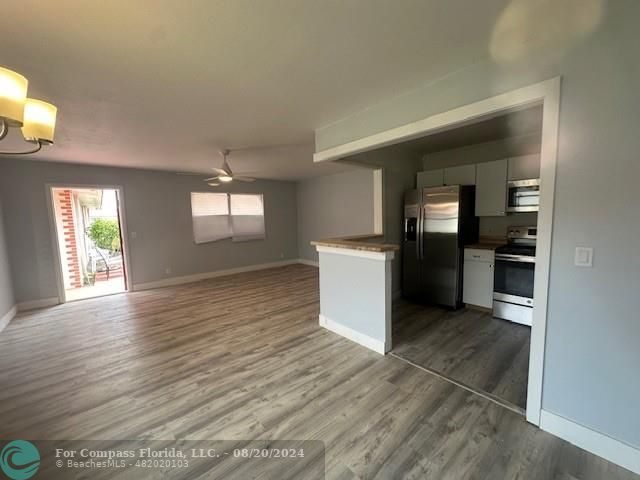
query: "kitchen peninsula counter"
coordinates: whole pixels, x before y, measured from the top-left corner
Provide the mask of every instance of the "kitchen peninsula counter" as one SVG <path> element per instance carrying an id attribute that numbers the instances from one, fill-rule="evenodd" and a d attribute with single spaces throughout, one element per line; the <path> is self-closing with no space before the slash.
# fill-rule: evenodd
<path id="1" fill-rule="evenodd" d="M 391 264 L 400 246 L 387 241 L 384 236 L 372 234 L 311 241 L 318 253 L 319 261 L 320 291 L 320 308 L 319 325 L 378 353 L 383 354 L 391 350 L 391 328 L 392 282 Z"/>

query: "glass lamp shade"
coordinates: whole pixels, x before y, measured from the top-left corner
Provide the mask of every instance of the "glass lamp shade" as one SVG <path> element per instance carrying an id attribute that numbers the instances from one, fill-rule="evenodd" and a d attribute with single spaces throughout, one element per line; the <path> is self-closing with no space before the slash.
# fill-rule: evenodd
<path id="1" fill-rule="evenodd" d="M 231 182 L 233 179 L 233 177 L 226 175 L 222 175 L 217 178 L 217 180 L 224 182 Z"/>
<path id="2" fill-rule="evenodd" d="M 5 68 L 0 67 L 0 117 L 4 119 L 9 124 L 13 126 L 21 126 L 23 122 L 23 117 L 28 85 L 28 80 L 21 75 Z"/>
<path id="3" fill-rule="evenodd" d="M 55 126 L 56 122 L 57 108 L 53 105 L 42 101 L 28 98 L 26 101 L 24 109 L 24 120 L 22 128 L 22 132 L 25 139 L 29 141 L 40 141 L 46 143 L 53 143 Z"/>

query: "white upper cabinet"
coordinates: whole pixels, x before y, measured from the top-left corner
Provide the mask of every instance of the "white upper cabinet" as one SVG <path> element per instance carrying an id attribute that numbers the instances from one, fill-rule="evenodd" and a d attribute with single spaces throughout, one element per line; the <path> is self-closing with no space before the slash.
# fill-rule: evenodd
<path id="1" fill-rule="evenodd" d="M 476 185 L 476 166 L 474 163 L 469 165 L 464 165 L 447 168 L 444 169 L 444 185 Z"/>
<path id="2" fill-rule="evenodd" d="M 476 216 L 506 216 L 507 184 L 507 175 L 508 163 L 507 159 L 476 164 L 476 201 L 475 206 Z"/>
<path id="3" fill-rule="evenodd" d="M 508 180 L 517 180 L 534 179 L 540 177 L 540 154 L 534 154 L 532 155 L 528 155 L 509 158 L 508 163 Z"/>
<path id="4" fill-rule="evenodd" d="M 420 172 L 417 173 L 417 188 L 440 186 L 444 185 L 444 169 L 438 169 L 436 170 L 432 170 Z"/>
<path id="5" fill-rule="evenodd" d="M 452 167 L 441 169 L 437 169 L 420 172 L 417 175 L 417 188 L 432 187 L 447 185 L 476 185 L 476 164 L 465 165 Z"/>

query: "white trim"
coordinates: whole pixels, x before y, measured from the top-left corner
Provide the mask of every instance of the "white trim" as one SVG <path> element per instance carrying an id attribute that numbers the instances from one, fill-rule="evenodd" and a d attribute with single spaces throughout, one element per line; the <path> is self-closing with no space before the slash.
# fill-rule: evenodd
<path id="1" fill-rule="evenodd" d="M 382 355 L 386 354 L 385 342 L 370 337 L 334 321 L 321 314 L 319 316 L 319 325 L 324 328 L 331 331 L 371 350 Z"/>
<path id="2" fill-rule="evenodd" d="M 546 332 L 548 291 L 549 278 L 557 153 L 561 83 L 560 76 L 444 112 L 337 146 L 314 153 L 314 162 L 333 161 L 352 155 L 399 143 L 474 121 L 541 103 L 543 107 L 543 118 L 541 160 L 540 210 L 538 216 L 538 226 L 537 239 L 538 244 L 534 293 L 535 300 L 531 338 L 526 417 L 528 422 L 540 425 Z"/>
<path id="3" fill-rule="evenodd" d="M 315 267 L 319 267 L 319 262 L 306 259 L 299 258 L 298 260 L 297 258 L 297 263 Z"/>
<path id="4" fill-rule="evenodd" d="M 51 298 L 46 298 L 28 301 L 18 303 L 17 308 L 19 312 L 49 307 L 57 305 L 61 303 L 58 297 L 49 297 Z"/>
<path id="5" fill-rule="evenodd" d="M 287 260 L 247 266 L 223 270 L 213 271 L 178 277 L 172 277 L 165 279 L 156 281 L 137 284 L 133 286 L 133 291 L 139 291 L 191 283 L 207 279 L 247 272 L 283 266 L 300 263 L 298 259 Z"/>
<path id="6" fill-rule="evenodd" d="M 373 251 L 359 250 L 351 248 L 344 248 L 324 246 L 317 245 L 316 250 L 320 253 L 327 253 L 348 256 L 364 258 L 385 261 L 391 261 L 394 257 L 394 251 L 375 252 Z"/>
<path id="7" fill-rule="evenodd" d="M 373 232 L 378 235 L 383 235 L 384 217 L 384 199 L 383 176 L 383 169 L 377 169 L 373 171 L 373 211 L 374 215 L 373 224 L 374 228 Z"/>
<path id="8" fill-rule="evenodd" d="M 534 303 L 530 344 L 530 354 L 526 416 L 529 422 L 539 425 L 542 406 L 542 397 L 546 335 L 548 296 L 550 270 L 555 191 L 555 181 L 557 166 L 557 158 L 559 123 L 560 95 L 561 83 L 559 77 L 547 82 L 543 104 L 542 140 L 540 158 L 540 204 L 537 223 L 536 259 L 534 282 Z"/>
<path id="9" fill-rule="evenodd" d="M 17 310 L 17 305 L 14 305 L 7 313 L 0 318 L 0 332 L 6 328 L 17 313 L 18 309 Z"/>
<path id="10" fill-rule="evenodd" d="M 396 144 L 421 137 L 428 133 L 433 133 L 453 125 L 473 121 L 479 118 L 501 114 L 504 110 L 525 107 L 542 99 L 548 94 L 548 90 L 554 88 L 554 83 L 559 81 L 559 76 L 545 81 L 508 92 L 431 116 L 414 122 L 397 127 L 314 153 L 313 158 L 314 162 L 332 161 L 348 156 Z"/>
<path id="11" fill-rule="evenodd" d="M 620 441 L 586 427 L 560 416 L 542 409 L 540 419 L 540 428 L 552 434 L 565 440 L 574 445 L 638 474 L 640 474 L 640 450 Z"/>
<path id="12" fill-rule="evenodd" d="M 53 186 L 49 184 L 45 184 L 45 192 L 49 221 L 50 235 L 52 239 L 54 266 L 57 294 L 58 294 L 57 303 L 64 303 L 66 299 L 62 267 L 62 260 L 60 254 L 60 244 L 57 233 L 57 223 L 54 205 Z"/>
<path id="13" fill-rule="evenodd" d="M 122 249 L 124 265 L 125 265 L 126 285 L 127 291 L 132 291 L 134 283 L 133 280 L 133 271 L 131 267 L 131 255 L 127 219 L 124 188 L 121 185 L 113 188 L 117 190 L 118 206 L 118 210 L 120 217 L 121 238 L 123 243 Z M 109 187 L 101 187 L 105 189 Z"/>

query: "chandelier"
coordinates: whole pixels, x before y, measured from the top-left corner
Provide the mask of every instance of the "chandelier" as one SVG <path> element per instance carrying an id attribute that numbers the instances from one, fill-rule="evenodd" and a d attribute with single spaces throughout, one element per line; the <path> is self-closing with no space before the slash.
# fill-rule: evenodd
<path id="1" fill-rule="evenodd" d="M 23 76 L 6 68 L 0 67 L 0 142 L 6 137 L 11 127 L 20 127 L 25 141 L 36 145 L 27 151 L 0 151 L 0 155 L 22 155 L 35 153 L 41 150 L 43 145 L 49 145 L 53 142 L 57 111 L 55 106 L 44 101 L 27 98 L 28 80 Z"/>

